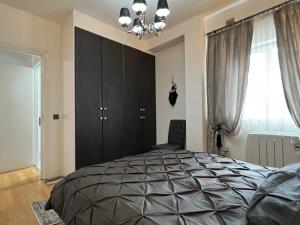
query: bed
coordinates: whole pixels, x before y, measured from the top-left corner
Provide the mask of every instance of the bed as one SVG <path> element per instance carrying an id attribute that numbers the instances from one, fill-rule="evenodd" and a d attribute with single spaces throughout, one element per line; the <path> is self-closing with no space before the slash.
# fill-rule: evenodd
<path id="1" fill-rule="evenodd" d="M 240 225 L 245 223 L 245 213 L 257 188 L 273 169 L 255 165 L 215 155 L 185 151 L 157 150 L 143 154 L 127 157 L 111 162 L 83 168 L 69 175 L 55 186 L 46 207 L 48 209 L 54 209 L 64 221 L 66 225 L 89 225 L 93 224 L 102 225 L 194 225 Z"/>

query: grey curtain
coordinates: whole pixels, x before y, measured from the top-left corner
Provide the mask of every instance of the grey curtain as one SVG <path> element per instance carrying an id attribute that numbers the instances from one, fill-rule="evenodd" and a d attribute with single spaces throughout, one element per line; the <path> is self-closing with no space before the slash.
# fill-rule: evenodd
<path id="1" fill-rule="evenodd" d="M 238 131 L 238 125 L 245 97 L 248 79 L 253 31 L 253 21 L 251 20 L 240 24 L 231 28 L 208 37 L 207 60 L 207 96 L 208 118 L 208 151 L 211 153 L 218 153 L 215 143 L 216 143 L 216 132 L 217 130 L 226 135 L 235 135 Z"/>
<path id="2" fill-rule="evenodd" d="M 285 96 L 288 107 L 293 119 L 300 129 L 300 2 L 296 2 L 290 4 L 286 6 L 274 13 L 274 17 L 276 28 L 279 59 L 282 79 Z"/>

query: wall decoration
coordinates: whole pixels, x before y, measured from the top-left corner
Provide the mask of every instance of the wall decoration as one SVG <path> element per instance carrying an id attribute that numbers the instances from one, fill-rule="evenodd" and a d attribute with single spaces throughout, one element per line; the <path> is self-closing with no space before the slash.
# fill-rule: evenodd
<path id="1" fill-rule="evenodd" d="M 171 89 L 169 93 L 169 101 L 172 107 L 174 107 L 176 103 L 178 97 L 177 90 L 177 86 L 175 82 L 174 83 L 174 79 L 172 76 L 172 85 Z"/>

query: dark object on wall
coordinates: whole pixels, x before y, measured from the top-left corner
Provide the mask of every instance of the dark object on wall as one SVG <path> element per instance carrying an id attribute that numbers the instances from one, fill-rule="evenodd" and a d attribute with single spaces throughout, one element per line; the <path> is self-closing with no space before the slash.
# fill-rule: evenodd
<path id="1" fill-rule="evenodd" d="M 148 151 L 156 142 L 155 88 L 155 57 L 145 53 L 78 28 L 75 28 L 75 56 L 76 60 L 75 71 L 76 76 L 75 87 L 76 115 L 75 123 L 76 125 L 76 169 L 113 160 L 125 156 L 142 153 Z"/>
<path id="2" fill-rule="evenodd" d="M 216 142 L 216 146 L 218 150 L 218 154 L 221 155 L 223 155 L 223 132 L 221 124 L 218 124 L 215 130 Z"/>
<path id="3" fill-rule="evenodd" d="M 233 25 L 235 22 L 235 18 L 234 17 L 227 20 L 226 21 L 226 26 Z"/>
<path id="4" fill-rule="evenodd" d="M 177 92 L 177 86 L 175 82 L 174 84 L 173 78 L 172 76 L 172 87 L 169 93 L 169 101 L 172 107 L 174 107 L 176 103 L 178 95 Z"/>
<path id="5" fill-rule="evenodd" d="M 171 120 L 170 123 L 168 138 L 168 143 L 165 144 L 155 145 L 152 147 L 153 150 L 158 149 L 179 150 L 185 149 L 184 148 L 186 136 L 186 121 L 184 120 Z"/>

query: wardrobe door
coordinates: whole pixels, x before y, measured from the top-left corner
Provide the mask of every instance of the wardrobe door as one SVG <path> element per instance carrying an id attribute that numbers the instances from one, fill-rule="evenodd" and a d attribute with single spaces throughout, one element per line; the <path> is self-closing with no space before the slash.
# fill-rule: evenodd
<path id="1" fill-rule="evenodd" d="M 103 162 L 114 160 L 122 157 L 123 140 L 124 132 L 124 99 L 125 101 L 124 92 L 123 60 L 123 46 L 116 42 L 103 38 L 102 41 L 102 78 L 103 108 Z"/>
<path id="2" fill-rule="evenodd" d="M 125 82 L 125 115 L 124 138 L 124 155 L 132 155 L 140 153 L 142 148 L 141 131 L 140 133 L 141 127 L 141 115 L 139 110 L 140 108 L 139 100 L 140 90 L 139 74 L 140 72 L 140 53 L 138 50 L 125 46 L 124 47 L 124 60 Z"/>
<path id="3" fill-rule="evenodd" d="M 143 118 L 142 123 L 142 127 L 141 131 L 143 151 L 151 151 L 152 146 L 156 144 L 156 100 L 155 77 L 155 57 L 151 55 L 146 53 L 142 53 L 141 57 L 142 61 L 141 64 L 142 67 L 140 75 L 140 105 L 142 112 Z"/>
<path id="4" fill-rule="evenodd" d="M 102 141 L 102 123 L 100 119 L 101 113 L 99 108 L 102 104 L 100 89 L 101 85 L 101 38 L 96 35 L 78 28 L 76 28 L 75 31 L 75 100 L 76 110 L 75 114 L 76 144 L 76 169 L 86 166 L 97 164 L 102 161 L 102 155 L 101 151 Z"/>

